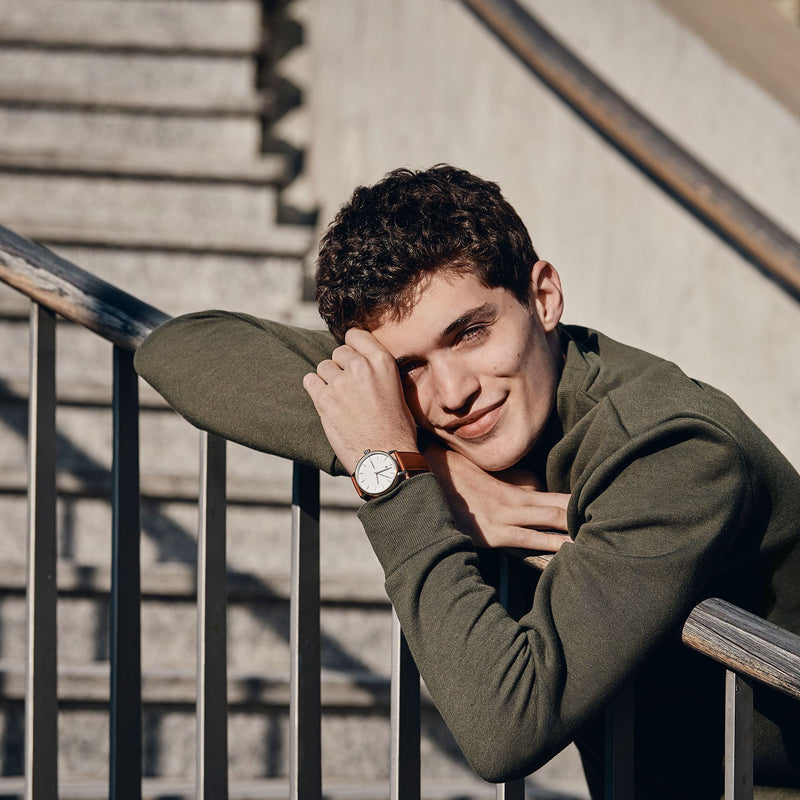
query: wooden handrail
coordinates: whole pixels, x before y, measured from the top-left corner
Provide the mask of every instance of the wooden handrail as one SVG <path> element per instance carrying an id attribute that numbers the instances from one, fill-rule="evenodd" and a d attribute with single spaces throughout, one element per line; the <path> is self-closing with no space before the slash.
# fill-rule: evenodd
<path id="1" fill-rule="evenodd" d="M 800 698 L 800 637 L 766 620 L 760 618 L 726 601 L 716 598 L 711 598 L 700 603 L 692 610 L 682 629 L 682 639 L 685 644 L 721 663 L 738 673 L 755 679 L 795 698 Z"/>
<path id="2" fill-rule="evenodd" d="M 40 245 L 36 244 L 0 225 L 0 279 L 42 305 L 70 320 L 80 324 L 116 345 L 128 350 L 134 350 L 154 328 L 170 319 L 167 314 L 83 270 Z"/>
<path id="3" fill-rule="evenodd" d="M 463 0 L 464 4 L 495 33 L 502 42 L 550 88 L 594 127 L 626 157 L 638 166 L 658 184 L 748 257 L 796 299 L 800 300 L 800 243 L 664 133 L 581 62 L 515 0 Z"/>

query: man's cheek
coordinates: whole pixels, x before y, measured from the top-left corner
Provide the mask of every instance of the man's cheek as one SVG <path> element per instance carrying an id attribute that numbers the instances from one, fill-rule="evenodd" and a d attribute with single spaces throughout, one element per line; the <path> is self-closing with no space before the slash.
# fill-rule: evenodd
<path id="1" fill-rule="evenodd" d="M 418 388 L 409 378 L 404 378 L 402 385 L 405 402 L 411 412 L 416 424 L 421 427 L 426 428 L 430 427 L 422 410 Z"/>

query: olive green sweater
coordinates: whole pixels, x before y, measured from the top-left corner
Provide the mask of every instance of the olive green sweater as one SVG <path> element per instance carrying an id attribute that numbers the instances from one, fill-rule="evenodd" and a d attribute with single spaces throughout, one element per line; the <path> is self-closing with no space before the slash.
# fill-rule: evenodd
<path id="1" fill-rule="evenodd" d="M 531 773 L 571 741 L 577 741 L 594 797 L 603 796 L 602 708 L 626 680 L 636 677 L 636 788 L 641 798 L 712 798 L 722 793 L 723 669 L 679 643 L 679 628 L 694 605 L 707 596 L 723 597 L 800 634 L 800 477 L 778 451 L 729 398 L 709 386 L 687 378 L 675 365 L 580 327 L 563 327 L 565 362 L 547 435 L 528 460 L 545 473 L 548 490 L 571 493 L 567 521 L 574 544 L 563 547 L 540 576 L 526 567 L 515 573 L 513 593 L 521 610 L 509 615 L 486 579 L 471 539 L 457 530 L 433 474 L 416 475 L 387 496 L 364 504 L 358 514 L 385 572 L 387 588 L 422 676 L 439 710 L 474 769 L 488 780 L 499 781 Z M 151 335 L 136 354 L 136 368 L 187 420 L 241 443 L 334 472 L 342 472 L 300 381 L 335 346 L 332 337 L 235 314 L 206 312 L 170 321 Z M 800 708 L 783 695 L 759 689 L 756 696 L 757 781 L 800 787 Z M 787 790 L 771 797 L 800 797 Z"/>

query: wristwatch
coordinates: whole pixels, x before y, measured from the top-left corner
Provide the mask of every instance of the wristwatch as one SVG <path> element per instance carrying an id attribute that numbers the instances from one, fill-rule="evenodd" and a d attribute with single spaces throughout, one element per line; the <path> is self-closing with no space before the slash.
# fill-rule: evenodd
<path id="1" fill-rule="evenodd" d="M 384 495 L 413 473 L 431 471 L 423 455 L 416 452 L 384 451 L 367 449 L 357 464 L 355 470 L 351 477 L 359 496 L 364 499 L 370 499 Z"/>

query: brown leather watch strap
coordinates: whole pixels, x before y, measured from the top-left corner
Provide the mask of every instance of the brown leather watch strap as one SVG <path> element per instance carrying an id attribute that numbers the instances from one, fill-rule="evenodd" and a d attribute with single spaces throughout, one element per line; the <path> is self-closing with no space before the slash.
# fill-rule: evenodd
<path id="1" fill-rule="evenodd" d="M 431 470 L 424 456 L 417 452 L 412 452 L 390 451 L 395 458 L 401 471 L 404 472 L 426 472 Z"/>

